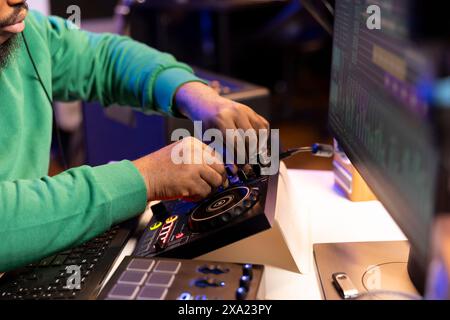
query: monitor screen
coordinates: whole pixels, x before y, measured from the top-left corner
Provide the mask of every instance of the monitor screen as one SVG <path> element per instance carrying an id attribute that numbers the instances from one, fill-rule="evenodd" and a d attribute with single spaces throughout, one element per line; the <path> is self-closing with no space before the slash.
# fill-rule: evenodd
<path id="1" fill-rule="evenodd" d="M 439 157 L 434 141 L 433 126 L 430 120 L 430 106 L 422 94 L 423 88 L 435 78 L 437 68 L 432 50 L 428 50 L 422 45 L 411 40 L 410 34 L 412 15 L 410 10 L 412 1 L 404 0 L 376 1 L 356 0 L 336 0 L 329 122 L 331 131 L 352 162 L 408 238 L 418 261 L 426 269 L 429 247 L 429 232 L 435 210 L 435 188 L 438 171 Z M 380 28 L 375 28 L 367 22 L 371 16 L 367 9 L 372 3 L 377 3 L 380 9 L 381 21 Z"/>

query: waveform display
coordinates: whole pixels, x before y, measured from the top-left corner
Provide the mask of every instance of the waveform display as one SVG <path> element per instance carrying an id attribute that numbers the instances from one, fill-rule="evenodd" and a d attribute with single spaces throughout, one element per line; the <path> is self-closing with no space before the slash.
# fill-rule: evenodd
<path id="1" fill-rule="evenodd" d="M 438 160 L 438 155 L 433 142 L 433 131 L 428 120 L 430 107 L 420 94 L 421 85 L 435 77 L 435 67 L 429 53 L 408 40 L 409 9 L 407 0 L 383 0 L 378 1 L 356 0 L 337 0 L 335 11 L 335 23 L 330 104 L 330 123 L 332 130 L 343 145 L 352 160 L 396 220 L 402 222 L 402 228 L 408 236 L 426 238 L 424 226 L 430 225 L 434 210 L 434 200 Z M 366 8 L 372 4 L 377 4 L 381 7 L 382 17 L 382 30 L 369 30 L 366 25 L 367 17 Z M 421 249 L 426 251 L 428 243 L 424 242 Z"/>

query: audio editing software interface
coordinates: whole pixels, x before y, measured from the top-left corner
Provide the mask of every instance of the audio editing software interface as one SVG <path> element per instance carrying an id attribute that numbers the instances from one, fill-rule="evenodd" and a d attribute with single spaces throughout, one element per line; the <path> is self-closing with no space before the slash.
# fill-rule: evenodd
<path id="1" fill-rule="evenodd" d="M 381 199 L 394 217 L 396 213 L 401 214 L 402 210 L 419 210 L 419 219 L 410 220 L 405 233 L 414 234 L 426 232 L 420 226 L 429 224 L 433 207 L 433 197 L 438 158 L 432 143 L 432 130 L 428 121 L 430 107 L 423 95 L 424 88 L 433 81 L 435 69 L 433 56 L 423 47 L 409 40 L 409 24 L 412 20 L 409 8 L 410 2 L 405 0 L 387 1 L 379 2 L 383 15 L 381 30 L 371 30 L 367 25 L 368 15 L 365 10 L 370 4 L 367 0 L 349 1 L 336 1 L 336 14 L 332 71 L 330 107 L 330 126 L 334 135 L 350 142 L 343 145 L 353 157 L 352 161 L 364 174 L 373 188 L 387 193 L 400 195 L 397 200 Z M 389 184 L 379 185 L 382 180 L 376 177 L 382 174 L 392 179 Z M 423 243 L 422 250 L 426 250 L 428 243 Z"/>

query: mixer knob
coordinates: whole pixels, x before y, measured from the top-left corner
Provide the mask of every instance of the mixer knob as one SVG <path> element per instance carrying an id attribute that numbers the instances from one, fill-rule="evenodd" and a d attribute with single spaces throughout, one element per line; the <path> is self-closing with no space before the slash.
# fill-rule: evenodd
<path id="1" fill-rule="evenodd" d="M 163 202 L 161 202 L 152 206 L 151 207 L 152 213 L 156 220 L 163 222 L 168 216 L 168 211 Z"/>
<path id="2" fill-rule="evenodd" d="M 253 277 L 253 266 L 250 264 L 245 264 L 243 267 L 243 274 L 244 276 L 248 276 L 250 279 L 251 281 Z"/>
<path id="3" fill-rule="evenodd" d="M 254 204 L 249 200 L 244 200 L 243 202 L 243 206 L 248 209 L 249 208 Z"/>
<path id="4" fill-rule="evenodd" d="M 254 189 L 253 189 L 250 194 L 250 197 L 249 197 L 251 201 L 256 202 L 258 200 L 259 194 L 258 190 Z"/>
<path id="5" fill-rule="evenodd" d="M 243 209 L 242 205 L 238 205 L 233 208 L 229 210 L 229 213 L 232 217 L 236 217 L 240 215 L 244 212 L 244 207 Z"/>
<path id="6" fill-rule="evenodd" d="M 244 288 L 248 291 L 250 287 L 251 279 L 249 276 L 243 275 L 245 276 L 241 276 L 239 283 L 239 286 Z"/>
<path id="7" fill-rule="evenodd" d="M 232 217 L 231 213 L 227 212 L 223 214 L 222 213 L 221 218 L 222 222 L 226 223 L 230 221 L 232 218 Z"/>
<path id="8" fill-rule="evenodd" d="M 236 299 L 239 300 L 245 300 L 247 296 L 248 292 L 245 288 L 241 287 L 239 287 L 236 291 Z"/>
<path id="9" fill-rule="evenodd" d="M 215 287 L 224 287 L 226 282 L 212 278 L 206 277 L 208 278 L 205 278 L 197 279 L 194 283 L 195 286 L 200 288 Z"/>
<path id="10" fill-rule="evenodd" d="M 215 274 L 217 275 L 227 273 L 231 270 L 221 265 L 203 265 L 205 266 L 201 266 L 198 270 L 200 273 L 209 274 Z"/>

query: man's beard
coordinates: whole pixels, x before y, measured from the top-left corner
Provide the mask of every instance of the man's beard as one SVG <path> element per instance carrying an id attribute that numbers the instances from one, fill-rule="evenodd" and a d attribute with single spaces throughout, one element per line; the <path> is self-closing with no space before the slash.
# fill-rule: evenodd
<path id="1" fill-rule="evenodd" d="M 13 35 L 6 41 L 2 44 L 0 44 L 0 72 L 4 68 L 11 62 L 14 52 L 17 48 L 19 44 L 18 38 L 17 34 Z M 24 3 L 15 6 L 14 11 L 10 16 L 5 19 L 0 21 L 0 28 L 11 25 L 16 21 L 20 14 L 23 10 L 28 11 L 28 5 L 25 1 Z"/>
<path id="2" fill-rule="evenodd" d="M 18 39 L 20 38 L 16 35 L 11 36 L 7 41 L 0 45 L 0 71 L 6 67 L 13 59 L 14 53 L 18 47 L 19 43 Z"/>

